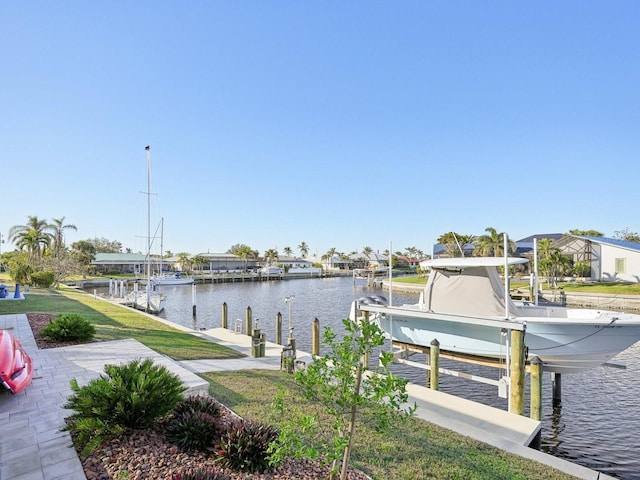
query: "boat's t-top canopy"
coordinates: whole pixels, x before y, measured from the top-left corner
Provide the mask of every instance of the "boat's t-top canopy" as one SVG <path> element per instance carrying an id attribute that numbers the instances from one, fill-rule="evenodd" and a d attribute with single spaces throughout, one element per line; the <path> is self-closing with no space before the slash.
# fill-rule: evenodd
<path id="1" fill-rule="evenodd" d="M 467 316 L 496 317 L 505 316 L 505 297 L 509 304 L 509 315 L 517 315 L 518 309 L 509 297 L 505 296 L 505 290 L 496 268 L 505 265 L 505 259 L 498 257 L 470 257 L 468 258 L 446 258 L 423 261 L 420 265 L 432 269 L 425 287 L 421 307 L 432 312 Z M 507 258 L 508 265 L 527 263 L 528 259 L 518 258 Z"/>
<path id="2" fill-rule="evenodd" d="M 505 257 L 455 257 L 453 258 L 441 258 L 421 261 L 420 264 L 421 268 L 459 269 L 471 267 L 499 267 L 504 266 L 507 261 L 508 265 L 512 265 L 528 263 L 529 259 L 514 257 L 508 257 L 505 261 Z"/>

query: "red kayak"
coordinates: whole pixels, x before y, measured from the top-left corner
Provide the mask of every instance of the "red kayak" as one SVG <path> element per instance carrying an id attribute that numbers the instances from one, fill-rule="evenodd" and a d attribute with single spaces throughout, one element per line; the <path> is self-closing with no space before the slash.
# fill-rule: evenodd
<path id="1" fill-rule="evenodd" d="M 0 380 L 3 386 L 7 388 L 12 394 L 17 394 L 27 387 L 31 382 L 33 375 L 33 365 L 31 359 L 21 346 L 21 342 L 12 334 L 5 330 L 0 330 Z"/>

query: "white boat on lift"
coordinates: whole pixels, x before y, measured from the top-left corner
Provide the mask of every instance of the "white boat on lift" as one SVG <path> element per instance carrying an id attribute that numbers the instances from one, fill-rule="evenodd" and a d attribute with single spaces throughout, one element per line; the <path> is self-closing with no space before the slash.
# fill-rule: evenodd
<path id="1" fill-rule="evenodd" d="M 148 290 L 146 288 L 143 290 L 135 290 L 127 295 L 124 303 L 138 310 L 153 314 L 160 314 L 164 309 L 164 304 L 166 299 L 165 295 L 152 289 Z"/>
<path id="2" fill-rule="evenodd" d="M 505 360 L 508 349 L 508 329 L 525 330 L 524 341 L 529 360 L 536 356 L 542 360 L 544 370 L 559 373 L 573 373 L 597 367 L 606 363 L 616 355 L 640 340 L 640 315 L 596 309 L 569 308 L 553 305 L 538 305 L 532 302 L 514 302 L 509 296 L 498 274 L 497 267 L 526 263 L 526 258 L 466 257 L 428 260 L 421 263 L 421 267 L 431 269 L 428 281 L 417 305 L 388 306 L 376 298 L 355 300 L 351 311 L 366 311 L 394 341 L 428 348 L 435 338 L 439 343 L 441 351 Z"/>
<path id="3" fill-rule="evenodd" d="M 194 279 L 192 277 L 184 276 L 182 272 L 165 272 L 160 275 L 153 275 L 151 278 L 152 285 L 156 286 L 161 285 L 189 285 L 194 283 Z"/>

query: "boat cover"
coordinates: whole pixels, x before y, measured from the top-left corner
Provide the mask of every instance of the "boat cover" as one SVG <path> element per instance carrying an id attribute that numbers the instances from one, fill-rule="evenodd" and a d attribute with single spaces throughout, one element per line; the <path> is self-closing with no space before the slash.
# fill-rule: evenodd
<path id="1" fill-rule="evenodd" d="M 505 303 L 504 287 L 495 267 L 483 266 L 471 266 L 460 269 L 448 269 L 432 268 L 424 292 L 423 308 L 432 312 L 462 315 L 466 316 L 505 317 Z M 509 317 L 518 315 L 518 310 L 514 303 L 509 298 Z"/>

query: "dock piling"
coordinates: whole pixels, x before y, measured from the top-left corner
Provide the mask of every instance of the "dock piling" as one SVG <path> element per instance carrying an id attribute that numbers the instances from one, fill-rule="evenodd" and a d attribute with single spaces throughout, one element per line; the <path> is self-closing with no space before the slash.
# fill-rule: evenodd
<path id="1" fill-rule="evenodd" d="M 562 396 L 561 391 L 561 373 L 552 372 L 552 403 L 554 407 L 560 405 Z"/>
<path id="2" fill-rule="evenodd" d="M 197 304 L 196 299 L 196 283 L 192 284 L 192 316 L 195 317 L 196 317 Z"/>
<path id="3" fill-rule="evenodd" d="M 319 355 L 320 346 L 320 330 L 319 321 L 316 316 L 312 324 L 312 355 Z"/>
<path id="4" fill-rule="evenodd" d="M 440 344 L 438 340 L 434 339 L 430 344 L 431 347 L 429 351 L 430 365 L 430 388 L 434 390 L 439 390 L 439 348 Z"/>
<path id="5" fill-rule="evenodd" d="M 222 328 L 227 329 L 228 327 L 228 307 L 225 301 L 222 306 Z"/>
<path id="6" fill-rule="evenodd" d="M 276 316 L 276 342 L 278 345 L 282 345 L 282 315 L 279 311 Z"/>
<path id="7" fill-rule="evenodd" d="M 530 361 L 530 384 L 531 382 L 530 391 L 530 417 L 534 420 L 540 421 L 542 417 L 542 370 L 543 364 L 540 358 L 537 356 Z"/>
<path id="8" fill-rule="evenodd" d="M 509 411 L 519 415 L 524 415 L 524 382 L 525 372 L 524 349 L 524 331 L 516 330 L 511 330 L 511 359 L 510 374 Z"/>
<path id="9" fill-rule="evenodd" d="M 250 306 L 248 306 L 246 310 L 245 324 L 245 328 L 246 334 L 250 336 L 252 331 L 252 311 Z"/>

